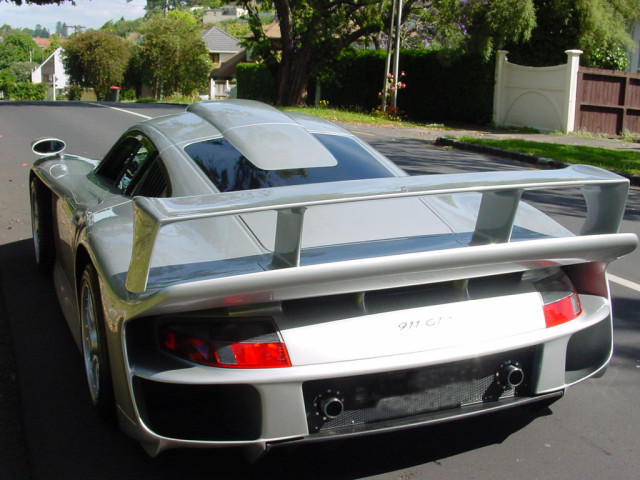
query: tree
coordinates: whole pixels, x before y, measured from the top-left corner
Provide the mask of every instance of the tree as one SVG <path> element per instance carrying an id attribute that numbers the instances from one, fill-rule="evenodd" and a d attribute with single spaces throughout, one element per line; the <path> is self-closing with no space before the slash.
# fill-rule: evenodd
<path id="1" fill-rule="evenodd" d="M 327 75 L 327 63 L 338 57 L 339 53 L 358 41 L 375 42 L 376 35 L 387 31 L 391 18 L 391 1 L 381 2 L 365 0 L 277 0 L 273 2 L 280 28 L 281 38 L 280 42 L 281 52 L 276 51 L 275 44 L 269 40 L 263 32 L 258 10 L 259 2 L 246 0 L 242 2 L 249 12 L 249 21 L 252 31 L 251 49 L 261 57 L 277 78 L 276 104 L 287 105 L 304 103 L 307 84 L 310 78 L 321 78 Z M 422 45 L 424 40 L 432 42 L 436 39 L 440 46 L 469 50 L 478 50 L 487 60 L 493 50 L 500 47 L 508 40 L 526 39 L 536 23 L 532 0 L 434 0 L 428 1 L 404 0 L 402 21 L 407 26 L 404 37 L 417 39 L 418 45 Z M 264 7 L 272 2 L 260 2 Z"/>
<path id="2" fill-rule="evenodd" d="M 275 0 L 274 4 L 281 35 L 279 52 L 263 31 L 258 2 L 252 1 L 242 1 L 243 6 L 249 11 L 248 19 L 253 35 L 251 46 L 252 51 L 263 59 L 277 79 L 277 92 L 275 102 L 279 105 L 295 105 L 305 102 L 307 83 L 311 77 L 320 77 L 331 59 L 336 58 L 343 49 L 360 39 L 379 32 L 383 27 L 380 2 L 369 0 L 354 1 L 350 0 L 312 0 L 302 1 Z M 272 2 L 261 2 L 267 5 Z"/>
<path id="3" fill-rule="evenodd" d="M 604 67 L 603 60 L 617 55 L 621 48 L 629 50 L 635 47 L 629 32 L 631 22 L 640 18 L 640 0 L 534 0 L 537 19 L 537 26 L 532 33 L 531 40 L 523 44 L 506 46 L 510 53 L 510 61 L 533 66 L 543 66 L 559 64 L 566 61 L 565 49 L 583 49 L 581 60 L 582 65 Z"/>
<path id="4" fill-rule="evenodd" d="M 212 66 L 206 46 L 200 36 L 200 29 L 194 17 L 187 12 L 171 11 L 167 16 L 155 15 L 147 23 L 143 31 L 144 35 L 140 47 L 140 63 L 143 74 L 143 80 L 151 86 L 154 92 L 154 97 L 159 98 L 177 92 L 188 95 L 207 85 Z"/>
<path id="5" fill-rule="evenodd" d="M 48 29 L 44 28 L 39 24 L 37 24 L 32 35 L 34 37 L 44 38 L 48 38 L 50 37 L 50 33 Z"/>
<path id="6" fill-rule="evenodd" d="M 44 5 L 55 4 L 59 5 L 68 1 L 73 3 L 74 0 L 23 0 L 11 0 L 7 0 L 5 1 L 11 2 L 19 6 L 23 4 L 23 3 L 40 5 Z"/>
<path id="7" fill-rule="evenodd" d="M 428 2 L 417 1 L 410 4 L 409 14 L 403 25 L 404 45 L 414 47 L 427 46 L 431 49 L 441 49 L 460 54 L 467 52 L 479 53 L 487 60 L 495 50 L 502 48 L 507 42 L 519 42 L 528 40 L 536 23 L 534 0 L 469 0 L 465 1 L 451 0 L 433 0 Z"/>
<path id="8" fill-rule="evenodd" d="M 39 64 L 35 62 L 17 62 L 13 63 L 9 70 L 11 71 L 12 77 L 16 79 L 17 82 L 22 82 L 31 81 L 31 73 Z"/>
<path id="9" fill-rule="evenodd" d="M 33 61 L 36 56 L 36 60 L 40 60 L 41 50 L 29 35 L 25 33 L 9 33 L 0 44 L 0 70 L 8 68 L 15 62 L 26 62 Z"/>
<path id="10" fill-rule="evenodd" d="M 174 10 L 178 10 L 182 7 L 189 7 L 193 6 L 200 5 L 201 2 L 194 0 L 147 0 L 145 9 L 149 13 L 157 13 L 161 11 L 166 13 L 166 12 Z"/>
<path id="11" fill-rule="evenodd" d="M 58 48 L 62 46 L 62 43 L 58 35 L 54 33 L 50 38 L 50 42 L 48 46 L 45 48 L 44 53 L 44 57 L 45 59 L 50 55 Z"/>
<path id="12" fill-rule="evenodd" d="M 129 37 L 131 34 L 136 33 L 140 31 L 142 27 L 143 19 L 130 20 L 126 20 L 122 18 L 115 22 L 112 20 L 107 21 L 101 28 L 101 30 L 107 31 L 125 39 Z"/>
<path id="13" fill-rule="evenodd" d="M 61 38 L 67 38 L 69 35 L 69 28 L 67 24 L 59 21 L 56 24 L 56 29 L 55 33 Z"/>
<path id="14" fill-rule="evenodd" d="M 98 99 L 106 99 L 111 86 L 121 84 L 126 70 L 131 53 L 130 45 L 124 40 L 110 33 L 102 31 L 87 31 L 89 32 L 74 34 L 64 43 L 64 51 L 63 62 L 72 82 L 80 86 L 92 88 Z"/>

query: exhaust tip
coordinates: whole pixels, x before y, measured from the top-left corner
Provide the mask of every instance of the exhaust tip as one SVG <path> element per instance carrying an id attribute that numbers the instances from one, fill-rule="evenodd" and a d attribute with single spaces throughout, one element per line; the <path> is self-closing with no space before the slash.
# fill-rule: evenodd
<path id="1" fill-rule="evenodd" d="M 344 409 L 344 405 L 341 399 L 334 396 L 321 399 L 319 406 L 321 414 L 325 417 L 333 419 L 337 417 L 343 413 Z"/>
<path id="2" fill-rule="evenodd" d="M 517 362 L 507 361 L 500 366 L 496 375 L 496 383 L 506 389 L 516 388 L 522 384 L 525 378 L 524 371 L 520 368 L 520 364 Z"/>

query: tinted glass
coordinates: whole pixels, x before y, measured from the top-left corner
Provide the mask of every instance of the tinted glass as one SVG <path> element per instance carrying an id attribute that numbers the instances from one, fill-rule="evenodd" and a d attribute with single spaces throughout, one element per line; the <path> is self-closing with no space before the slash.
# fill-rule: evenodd
<path id="1" fill-rule="evenodd" d="M 139 171 L 141 166 L 149 155 L 150 151 L 146 146 L 141 143 L 137 151 L 133 153 L 126 163 L 126 167 L 121 176 L 118 183 L 118 188 L 123 191 L 126 191 L 133 179 Z"/>
<path id="2" fill-rule="evenodd" d="M 306 168 L 279 170 L 260 170 L 223 138 L 209 140 L 192 144 L 184 148 L 186 152 L 206 174 L 221 192 L 237 191 L 291 185 L 361 179 L 389 177 L 393 176 L 389 170 L 354 140 L 344 136 L 317 134 L 316 138 L 326 147 L 337 160 L 337 165 L 329 167 Z"/>
<path id="3" fill-rule="evenodd" d="M 98 167 L 97 173 L 108 180 L 115 187 L 126 195 L 130 195 L 137 184 L 141 182 L 142 178 L 148 176 L 148 171 L 154 162 L 156 164 L 157 151 L 149 139 L 140 134 L 134 134 L 123 139 L 115 146 L 112 149 Z M 152 191 L 157 191 L 162 190 L 158 188 Z"/>

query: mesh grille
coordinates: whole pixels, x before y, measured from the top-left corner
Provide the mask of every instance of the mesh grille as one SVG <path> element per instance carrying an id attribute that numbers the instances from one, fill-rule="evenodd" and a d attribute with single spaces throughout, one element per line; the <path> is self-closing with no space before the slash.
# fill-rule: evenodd
<path id="1" fill-rule="evenodd" d="M 309 430 L 310 434 L 338 430 L 344 428 L 409 417 L 486 402 L 493 402 L 503 399 L 527 394 L 530 368 L 534 352 L 529 350 L 488 357 L 427 368 L 318 381 L 306 382 L 303 386 Z M 519 363 L 525 372 L 525 382 L 517 388 L 506 388 L 496 383 L 496 373 L 504 363 Z M 333 419 L 324 416 L 320 407 L 323 399 L 336 398 L 344 404 L 344 411 Z"/>

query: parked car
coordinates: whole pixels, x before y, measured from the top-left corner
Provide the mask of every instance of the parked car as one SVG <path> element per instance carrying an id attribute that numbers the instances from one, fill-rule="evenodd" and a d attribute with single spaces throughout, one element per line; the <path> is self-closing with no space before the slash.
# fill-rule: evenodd
<path id="1" fill-rule="evenodd" d="M 64 315 L 84 358 L 90 397 L 98 414 L 117 417 L 121 428 L 153 455 L 171 447 L 243 447 L 250 459 L 257 459 L 271 447 L 399 430 L 559 398 L 568 386 L 604 371 L 612 352 L 611 303 L 606 275 L 607 264 L 637 247 L 636 235 L 616 233 L 625 208 L 628 180 L 588 165 L 556 170 L 409 176 L 364 142 L 338 126 L 313 117 L 283 112 L 256 102 L 237 100 L 194 103 L 183 113 L 151 119 L 129 128 L 101 161 L 63 153 L 64 141 L 49 138 L 34 142 L 33 151 L 44 156 L 33 164 L 29 179 L 36 260 L 42 272 L 52 275 Z M 563 188 L 581 186 L 589 209 L 581 232 L 577 236 L 520 199 L 524 192 Z"/>

